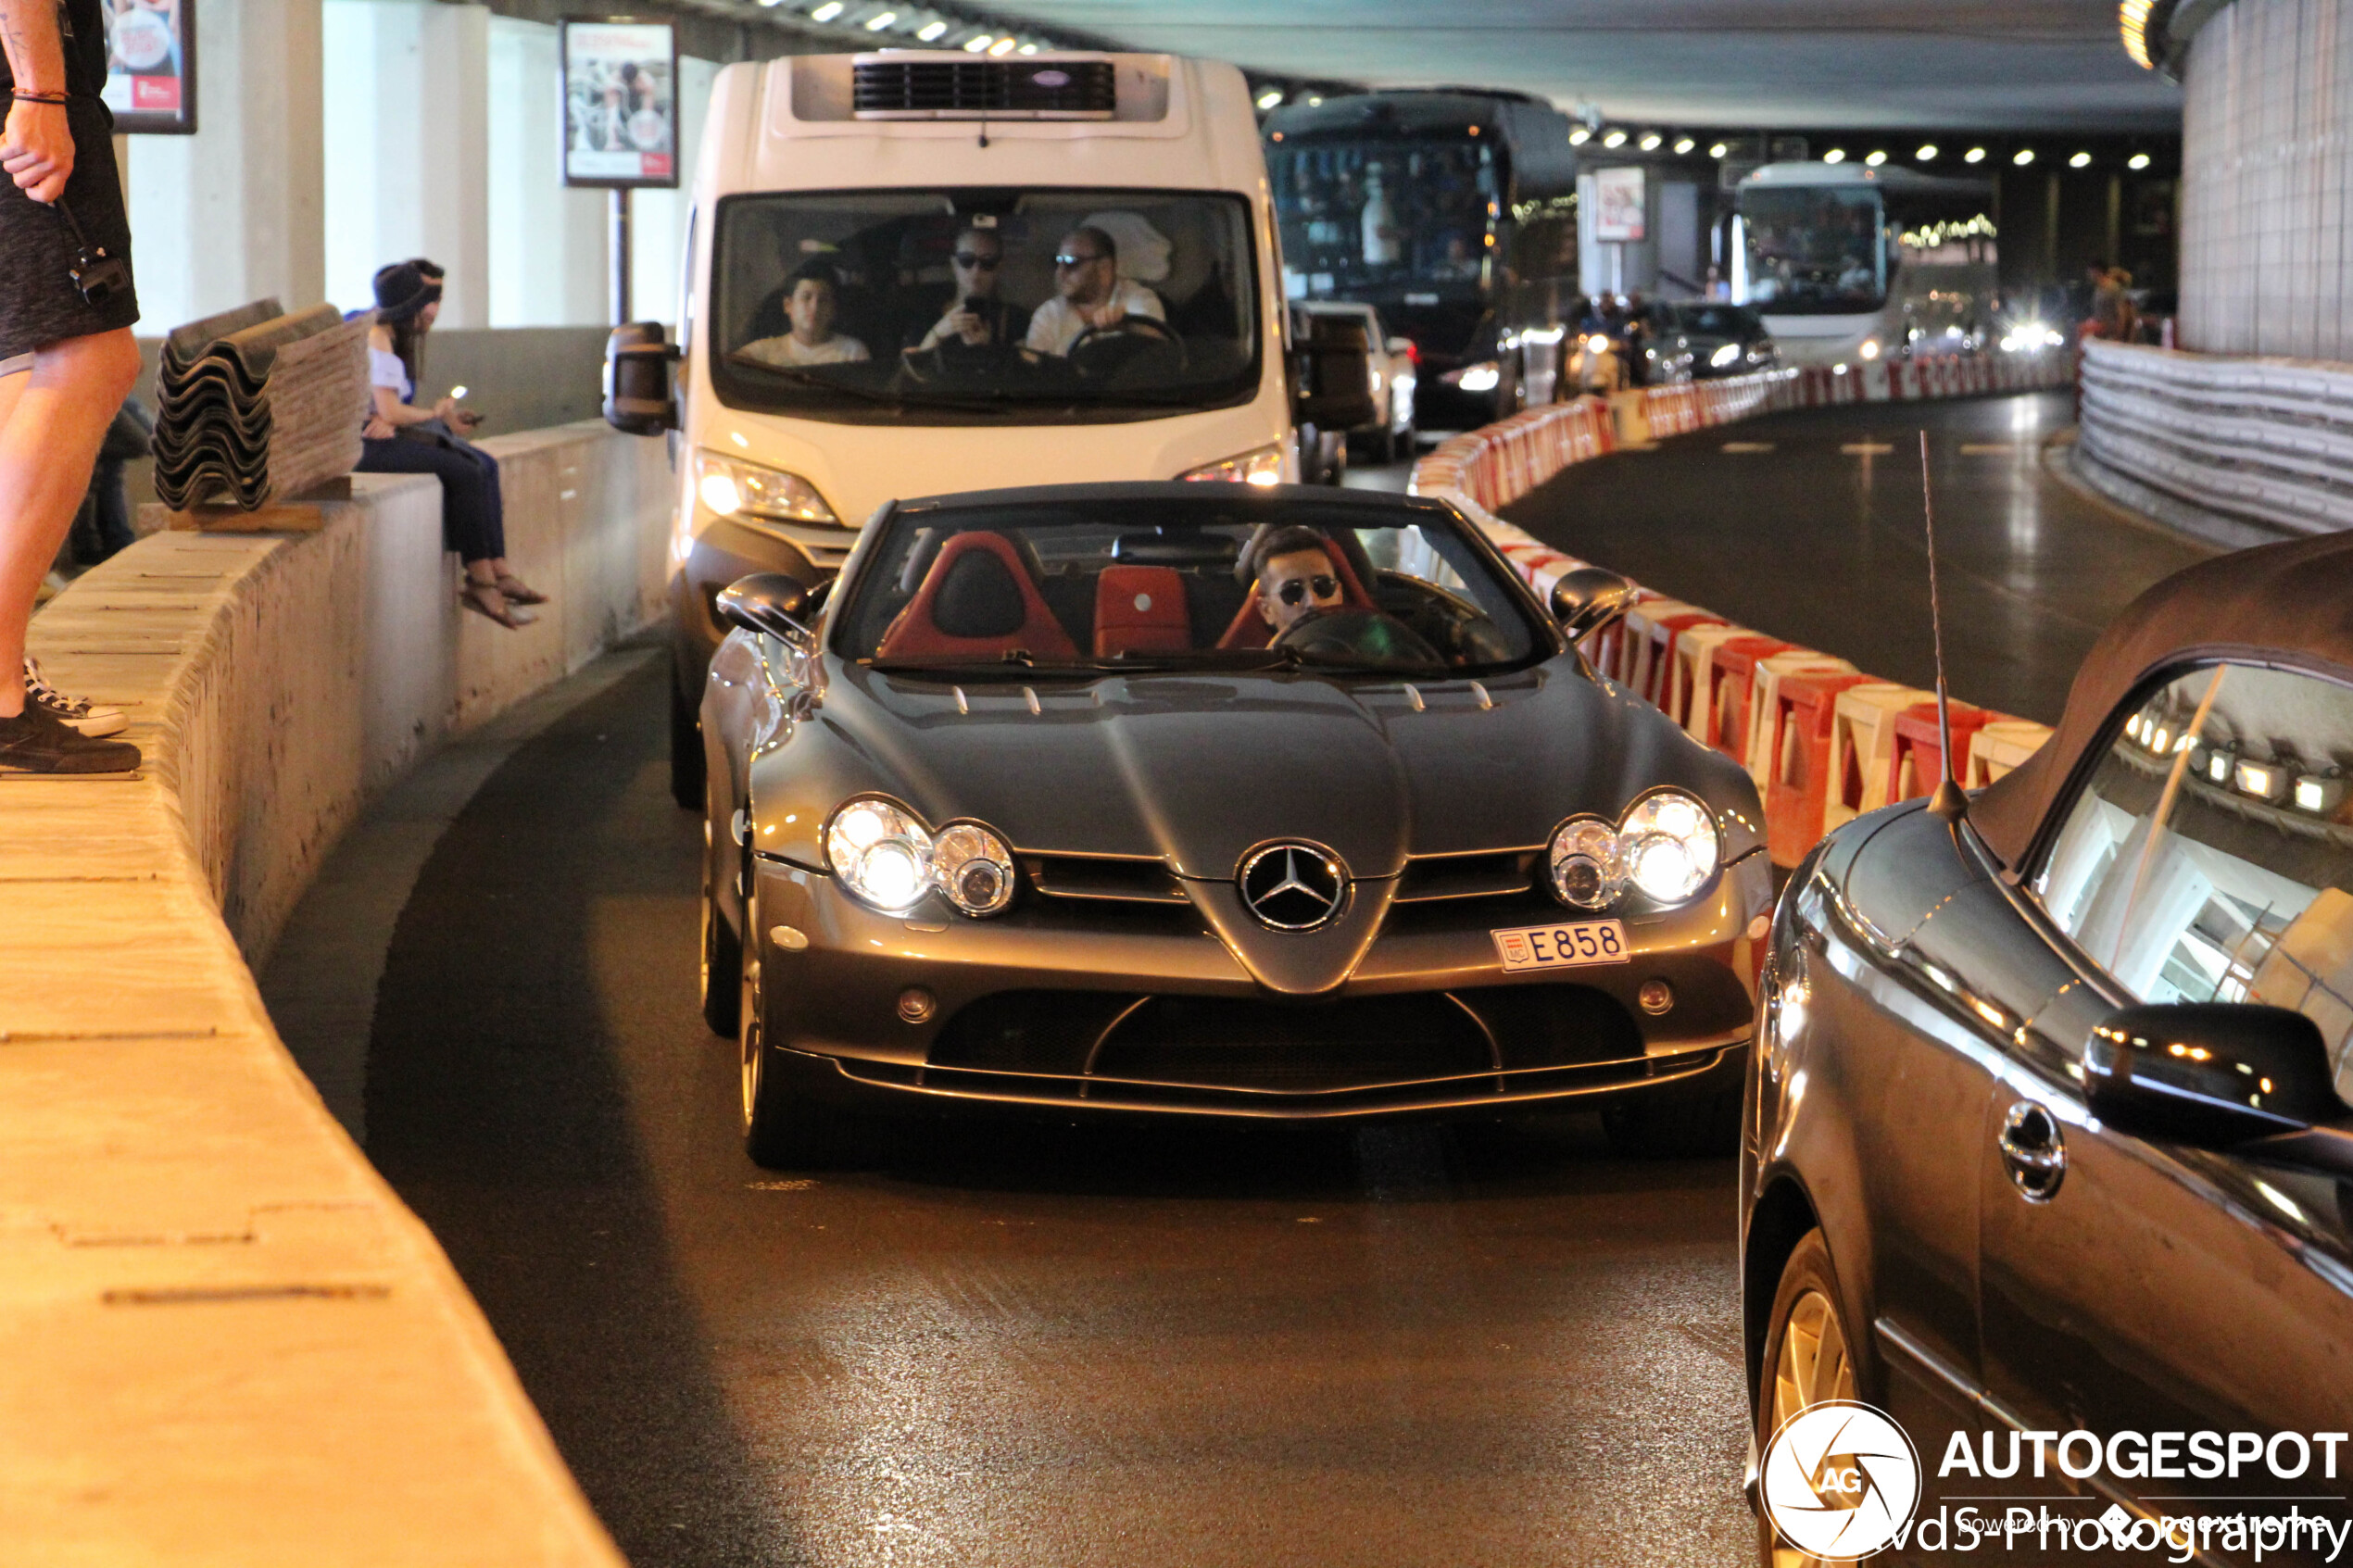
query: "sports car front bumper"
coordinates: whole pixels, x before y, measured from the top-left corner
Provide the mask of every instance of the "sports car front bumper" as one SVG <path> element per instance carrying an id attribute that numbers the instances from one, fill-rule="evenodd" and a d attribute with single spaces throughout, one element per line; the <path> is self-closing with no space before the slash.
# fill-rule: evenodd
<path id="1" fill-rule="evenodd" d="M 1494 1110 L 1504 1106 L 1632 1095 L 1698 1096 L 1738 1086 L 1754 1013 L 1748 923 L 1769 904 L 1769 868 L 1759 852 L 1729 868 L 1707 896 L 1680 909 L 1624 915 L 1629 950 L 1626 962 L 1553 974 L 1504 974 L 1491 931 L 1562 920 L 1561 908 L 1532 893 L 1399 907 L 1338 989 L 1312 998 L 1276 997 L 1261 987 L 1191 904 L 1142 908 L 1032 898 L 997 920 L 881 915 L 851 900 L 830 877 L 774 859 L 757 859 L 757 921 L 767 1041 L 799 1060 L 797 1077 L 837 1098 L 1020 1102 L 1090 1111 L 1144 1111 L 1302 1120 Z M 1665 982 L 1673 1000 L 1663 1011 L 1645 1011 L 1639 997 L 1649 982 Z"/>

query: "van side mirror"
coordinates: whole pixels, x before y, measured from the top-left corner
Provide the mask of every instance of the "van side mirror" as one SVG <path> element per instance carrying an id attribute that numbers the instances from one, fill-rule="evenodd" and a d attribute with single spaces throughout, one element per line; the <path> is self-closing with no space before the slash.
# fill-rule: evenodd
<path id="1" fill-rule="evenodd" d="M 1369 333 L 1363 322 L 1338 318 L 1307 316 L 1297 348 L 1293 399 L 1294 422 L 1315 425 L 1319 431 L 1339 433 L 1379 423 L 1382 414 L 1374 393 Z"/>
<path id="2" fill-rule="evenodd" d="M 679 426 L 673 368 L 681 351 L 668 341 L 666 327 L 658 322 L 635 322 L 614 328 L 609 336 L 604 374 L 603 418 L 615 429 L 630 434 L 655 435 Z"/>
<path id="3" fill-rule="evenodd" d="M 774 636 L 806 652 L 814 646 L 815 633 L 807 621 L 811 612 L 811 596 L 796 579 L 783 573 L 749 574 L 722 590 L 714 602 L 719 618 L 725 625 Z"/>
<path id="4" fill-rule="evenodd" d="M 2183 1003 L 2124 1008 L 2094 1028 L 2083 1055 L 2087 1101 L 2094 1112 L 2129 1134 L 2156 1135 L 2206 1148 L 2228 1148 L 2269 1135 L 2297 1131 L 2344 1114 L 2334 1096 L 2327 1047 L 2314 1021 L 2293 1010 L 2254 1004 Z"/>
<path id="5" fill-rule="evenodd" d="M 1617 620 L 1633 606 L 1638 591 L 1629 580 L 1597 567 L 1579 567 L 1563 575 L 1554 584 L 1550 598 L 1551 610 L 1572 643 L 1579 642 Z"/>

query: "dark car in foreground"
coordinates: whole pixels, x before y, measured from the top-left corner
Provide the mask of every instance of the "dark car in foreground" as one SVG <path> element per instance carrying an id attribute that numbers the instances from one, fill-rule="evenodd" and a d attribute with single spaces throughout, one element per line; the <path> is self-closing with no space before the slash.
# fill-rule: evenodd
<path id="1" fill-rule="evenodd" d="M 1818 1399 L 1856 1399 L 1891 1413 L 1919 1452 L 1924 1522 L 2020 1508 L 2136 1548 L 2105 1559 L 2030 1537 L 1980 1549 L 1986 1562 L 2319 1562 L 2334 1558 L 2302 1524 L 2265 1544 L 2251 1518 L 2345 1521 L 2353 1330 L 2353 1085 L 2346 1051 L 2353 1009 L 2353 542 L 2337 535 L 2224 556 L 2158 583 L 2106 632 L 2079 675 L 2057 734 L 2030 761 L 1975 797 L 1893 806 L 1833 832 L 1795 872 L 1777 911 L 1766 961 L 1742 1160 L 1743 1273 L 1755 1440 L 1765 1451 L 1784 1422 Z M 1767 1529 L 1766 1562 L 1811 1562 Z M 1923 1535 L 1894 1556 L 1943 1559 Z"/>
<path id="2" fill-rule="evenodd" d="M 1590 670 L 1573 643 L 1628 602 L 1624 581 L 1592 571 L 1563 582 L 1549 614 L 1479 533 L 1443 501 L 1300 488 L 1139 483 L 1007 491 L 900 503 L 875 521 L 821 607 L 783 578 L 751 578 L 722 596 L 735 631 L 715 659 L 702 712 L 710 784 L 705 910 L 706 1017 L 739 1042 L 747 1147 L 763 1163 L 813 1162 L 846 1152 L 849 1110 L 991 1106 L 1070 1117 L 1151 1114 L 1307 1120 L 1491 1112 L 1540 1104 L 1602 1107 L 1616 1136 L 1652 1148 L 1732 1142 L 1753 1009 L 1750 954 L 1771 888 L 1755 792 L 1746 774 Z"/>

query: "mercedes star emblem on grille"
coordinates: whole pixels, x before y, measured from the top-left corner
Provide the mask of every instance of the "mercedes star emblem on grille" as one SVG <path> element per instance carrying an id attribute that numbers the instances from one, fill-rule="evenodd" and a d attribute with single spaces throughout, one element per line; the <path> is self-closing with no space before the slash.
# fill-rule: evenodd
<path id="1" fill-rule="evenodd" d="M 1318 929 L 1338 916 L 1345 901 L 1349 877 L 1337 857 L 1317 846 L 1302 842 L 1279 842 L 1256 849 L 1244 859 L 1237 877 L 1242 901 L 1257 920 L 1273 930 L 1297 933 Z"/>

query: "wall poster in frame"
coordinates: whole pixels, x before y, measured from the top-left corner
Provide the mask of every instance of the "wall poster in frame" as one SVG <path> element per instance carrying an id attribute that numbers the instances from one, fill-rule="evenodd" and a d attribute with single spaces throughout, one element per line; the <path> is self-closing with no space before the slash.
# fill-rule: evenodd
<path id="1" fill-rule="evenodd" d="M 196 0 L 99 0 L 107 31 L 107 77 L 102 95 L 113 115 L 117 133 L 190 134 L 196 131 Z"/>
<path id="2" fill-rule="evenodd" d="M 671 24 L 631 20 L 571 19 L 560 22 L 560 55 L 563 78 L 563 182 L 569 186 L 675 188 L 678 183 L 677 65 L 674 32 Z"/>

